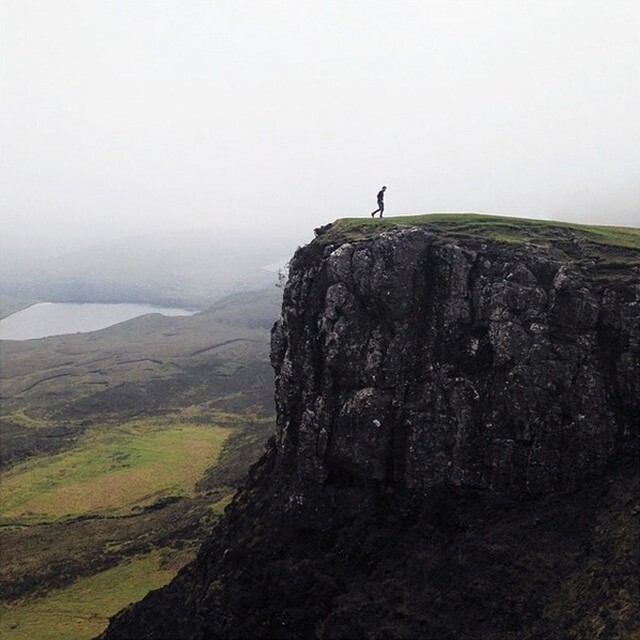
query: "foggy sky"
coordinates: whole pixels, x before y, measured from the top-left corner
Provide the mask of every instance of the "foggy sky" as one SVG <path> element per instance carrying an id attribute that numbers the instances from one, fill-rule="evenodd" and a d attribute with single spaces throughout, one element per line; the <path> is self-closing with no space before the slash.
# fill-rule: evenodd
<path id="1" fill-rule="evenodd" d="M 388 215 L 442 211 L 476 211 L 640 227 L 640 4 L 635 0 L 413 0 L 387 1 L 365 0 L 170 0 L 0 0 L 1 110 L 0 200 L 3 241 L 54 245 L 157 231 L 221 226 L 240 230 L 250 226 L 311 240 L 312 228 L 340 217 L 365 216 L 375 208 L 375 193 L 385 183 Z"/>

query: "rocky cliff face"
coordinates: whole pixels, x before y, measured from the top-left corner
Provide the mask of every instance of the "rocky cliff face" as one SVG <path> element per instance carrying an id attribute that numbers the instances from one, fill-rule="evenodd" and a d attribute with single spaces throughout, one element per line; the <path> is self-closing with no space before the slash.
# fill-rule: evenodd
<path id="1" fill-rule="evenodd" d="M 194 562 L 167 587 L 117 616 L 103 638 L 502 638 L 630 637 L 640 633 L 640 571 L 637 560 L 640 544 L 638 461 L 640 414 L 640 278 L 629 263 L 600 264 L 578 234 L 563 234 L 548 246 L 477 240 L 450 241 L 427 229 L 404 227 L 350 241 L 330 231 L 295 254 L 280 318 L 272 333 L 272 361 L 276 374 L 277 432 L 265 455 Z M 626 256 L 638 263 L 640 251 L 629 248 Z"/>
<path id="2" fill-rule="evenodd" d="M 273 332 L 272 357 L 277 376 L 278 455 L 283 464 L 296 467 L 300 479 L 321 483 L 356 479 L 421 490 L 444 485 L 481 489 L 503 494 L 534 494 L 575 488 L 637 442 L 640 389 L 640 286 L 596 283 L 597 267 L 593 261 L 562 261 L 546 248 L 477 245 L 461 246 L 439 242 L 434 234 L 415 228 L 382 234 L 373 241 L 311 247 L 297 256 L 285 296 L 282 318 Z"/>

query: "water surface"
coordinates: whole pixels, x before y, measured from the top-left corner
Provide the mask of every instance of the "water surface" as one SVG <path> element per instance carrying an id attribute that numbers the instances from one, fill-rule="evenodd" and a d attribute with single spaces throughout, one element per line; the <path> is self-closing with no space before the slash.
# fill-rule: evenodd
<path id="1" fill-rule="evenodd" d="M 0 339 L 11 340 L 24 340 L 58 335 L 96 331 L 139 316 L 152 313 L 159 313 L 166 316 L 184 316 L 191 315 L 196 312 L 184 309 L 163 307 L 147 304 L 119 303 L 115 304 L 99 303 L 51 303 L 45 302 L 35 304 L 0 320 Z"/>

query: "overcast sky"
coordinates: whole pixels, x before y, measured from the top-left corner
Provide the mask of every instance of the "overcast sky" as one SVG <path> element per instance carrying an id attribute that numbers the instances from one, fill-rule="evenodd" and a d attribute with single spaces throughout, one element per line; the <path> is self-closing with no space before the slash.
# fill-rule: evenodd
<path id="1" fill-rule="evenodd" d="M 479 211 L 587 222 L 640 226 L 640 2 L 636 0 L 323 0 L 40 0 L 0 0 L 1 106 L 1 209 L 4 240 L 115 237 L 147 232 L 221 225 L 234 228 L 265 227 L 311 239 L 313 227 L 341 217 L 366 216 L 375 208 L 375 193 L 385 183 L 388 215 L 441 211 Z"/>

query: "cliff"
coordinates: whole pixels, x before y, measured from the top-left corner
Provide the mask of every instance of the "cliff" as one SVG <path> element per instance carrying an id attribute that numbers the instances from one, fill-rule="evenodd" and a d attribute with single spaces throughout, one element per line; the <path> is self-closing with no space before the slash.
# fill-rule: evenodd
<path id="1" fill-rule="evenodd" d="M 577 227 L 476 216 L 433 217 L 387 222 L 342 221 L 317 231 L 318 239 L 295 253 L 280 318 L 272 332 L 272 362 L 276 375 L 277 431 L 266 453 L 196 559 L 170 585 L 116 616 L 103 638 L 501 638 L 625 638 L 640 634 L 640 492 L 638 466 L 640 414 L 640 233 L 636 230 Z"/>

